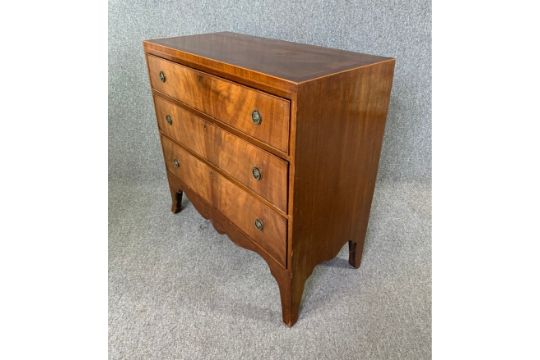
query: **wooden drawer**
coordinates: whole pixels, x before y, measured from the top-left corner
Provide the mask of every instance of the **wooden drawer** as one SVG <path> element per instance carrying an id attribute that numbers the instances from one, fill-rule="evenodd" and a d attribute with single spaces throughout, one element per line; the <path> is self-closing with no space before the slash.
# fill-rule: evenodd
<path id="1" fill-rule="evenodd" d="M 207 160 L 238 181 L 275 205 L 286 213 L 287 209 L 287 197 L 288 163 L 280 158 L 269 153 L 234 135 L 209 121 L 204 119 L 193 112 L 175 104 L 157 95 L 154 98 L 158 123 L 161 132 Z"/>
<path id="2" fill-rule="evenodd" d="M 283 152 L 288 154 L 289 133 L 290 101 L 202 72 L 149 54 L 147 60 L 152 87 L 159 92 L 179 100 L 186 104 L 255 138 Z M 252 118 L 254 110 L 258 112 L 262 120 L 257 125 Z"/>
<path id="3" fill-rule="evenodd" d="M 284 266 L 286 262 L 286 238 L 287 220 L 276 212 L 253 196 L 230 181 L 207 165 L 167 138 L 161 136 L 165 161 L 168 170 L 183 181 L 190 189 L 219 211 Z M 263 224 L 262 230 L 258 229 L 255 224 L 258 218 Z"/>

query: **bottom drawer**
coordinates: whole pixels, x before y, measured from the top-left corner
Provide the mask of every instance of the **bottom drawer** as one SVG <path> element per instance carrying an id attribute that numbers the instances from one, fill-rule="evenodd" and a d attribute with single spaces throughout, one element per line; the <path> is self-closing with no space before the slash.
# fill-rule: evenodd
<path id="1" fill-rule="evenodd" d="M 182 180 L 191 190 L 204 199 L 243 231 L 285 267 L 286 257 L 286 238 L 287 220 L 255 197 L 226 178 L 202 161 L 198 159 L 167 138 L 162 136 L 161 138 L 166 166 L 169 171 Z"/>

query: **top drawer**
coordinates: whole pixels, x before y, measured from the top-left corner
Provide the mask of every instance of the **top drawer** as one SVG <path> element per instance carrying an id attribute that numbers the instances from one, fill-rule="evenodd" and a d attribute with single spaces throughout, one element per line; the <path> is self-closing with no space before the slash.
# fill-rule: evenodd
<path id="1" fill-rule="evenodd" d="M 159 92 L 179 100 L 190 106 L 207 114 L 283 152 L 288 154 L 290 105 L 289 101 L 200 71 L 151 55 L 147 55 L 147 59 L 152 87 Z"/>

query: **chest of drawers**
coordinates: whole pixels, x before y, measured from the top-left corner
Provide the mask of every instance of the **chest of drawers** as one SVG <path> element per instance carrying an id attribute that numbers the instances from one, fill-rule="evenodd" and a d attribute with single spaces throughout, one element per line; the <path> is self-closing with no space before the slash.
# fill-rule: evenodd
<path id="1" fill-rule="evenodd" d="M 266 261 L 280 288 L 283 320 L 290 327 L 297 321 L 304 284 L 316 265 L 333 258 L 347 242 L 349 247 L 349 264 L 359 268 L 375 183 L 393 77 L 394 59 L 225 32 L 144 41 L 144 47 L 171 196 L 173 213 L 179 212 L 182 194 L 186 194 L 197 210 L 212 223 L 218 232 L 227 234 L 232 241 L 259 254 Z"/>

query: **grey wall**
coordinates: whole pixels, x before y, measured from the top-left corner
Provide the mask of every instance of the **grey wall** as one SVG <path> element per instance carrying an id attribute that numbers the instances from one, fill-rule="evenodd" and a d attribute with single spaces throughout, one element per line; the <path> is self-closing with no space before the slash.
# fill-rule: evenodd
<path id="1" fill-rule="evenodd" d="M 151 1 L 135 0 L 131 1 L 109 0 L 109 178 L 127 181 L 149 181 L 165 177 L 141 42 L 145 39 L 221 31 L 229 31 L 394 57 L 397 61 L 389 115 L 387 123 L 379 174 L 380 180 L 431 181 L 431 2 L 418 0 L 410 1 L 380 1 L 372 0 L 350 1 L 295 0 L 278 1 L 222 0 Z"/>

